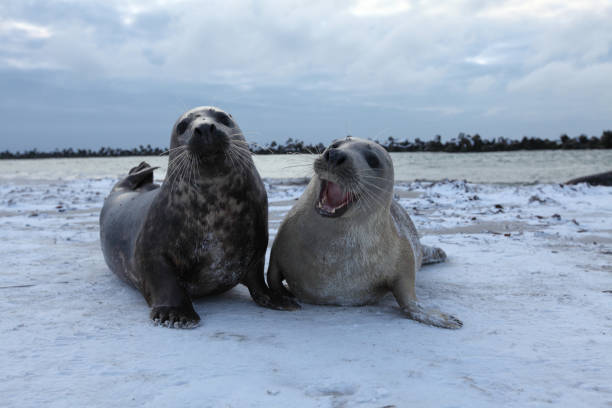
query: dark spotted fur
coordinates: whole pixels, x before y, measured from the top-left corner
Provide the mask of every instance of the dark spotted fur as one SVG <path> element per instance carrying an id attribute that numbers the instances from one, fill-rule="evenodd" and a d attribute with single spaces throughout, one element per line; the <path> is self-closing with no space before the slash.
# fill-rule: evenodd
<path id="1" fill-rule="evenodd" d="M 245 145 L 243 136 L 231 116 L 215 108 L 204 107 L 188 111 L 177 120 L 172 133 L 168 175 L 162 187 L 153 183 L 153 168 L 144 163 L 131 170 L 129 175 L 115 186 L 106 200 L 100 216 L 100 231 L 103 253 L 110 269 L 141 292 L 151 307 L 151 318 L 157 322 L 173 327 L 193 327 L 200 319 L 190 299 L 226 291 L 241 282 L 247 286 L 253 299 L 262 306 L 278 309 L 292 309 L 298 306 L 292 301 L 271 292 L 264 282 L 264 260 L 268 241 L 267 196 L 262 182 L 250 156 L 243 151 L 241 164 L 228 158 L 228 149 L 238 149 Z M 197 158 L 188 170 L 192 172 L 190 180 L 173 175 L 182 174 L 172 167 L 180 164 L 179 154 L 185 148 Z"/>

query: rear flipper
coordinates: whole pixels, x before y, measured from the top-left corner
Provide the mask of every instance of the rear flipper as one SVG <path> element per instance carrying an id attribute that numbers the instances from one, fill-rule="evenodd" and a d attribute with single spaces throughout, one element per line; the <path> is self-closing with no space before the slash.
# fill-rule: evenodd
<path id="1" fill-rule="evenodd" d="M 137 166 L 131 169 L 126 177 L 117 183 L 113 188 L 112 193 L 119 190 L 136 191 L 148 191 L 159 187 L 159 185 L 153 183 L 153 174 L 154 170 L 160 168 L 150 166 L 149 164 L 143 161 Z"/>
<path id="2" fill-rule="evenodd" d="M 445 252 L 441 248 L 422 245 L 422 265 L 432 264 L 444 262 L 447 260 L 447 256 Z"/>

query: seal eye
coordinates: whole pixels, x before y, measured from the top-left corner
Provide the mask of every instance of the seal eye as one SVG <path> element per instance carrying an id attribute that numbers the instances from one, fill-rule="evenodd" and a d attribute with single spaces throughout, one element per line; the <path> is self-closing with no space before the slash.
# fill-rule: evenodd
<path id="1" fill-rule="evenodd" d="M 230 127 L 231 127 L 231 121 L 229 117 L 229 116 L 224 113 L 217 113 L 217 114 L 215 119 L 219 122 L 225 126 Z"/>
<path id="2" fill-rule="evenodd" d="M 364 154 L 366 160 L 368 164 L 371 168 L 379 168 L 380 166 L 380 162 L 379 160 L 374 153 L 367 151 Z"/>
<path id="3" fill-rule="evenodd" d="M 189 125 L 190 121 L 188 118 L 186 118 L 179 122 L 179 123 L 176 128 L 177 134 L 180 135 L 184 133 Z"/>

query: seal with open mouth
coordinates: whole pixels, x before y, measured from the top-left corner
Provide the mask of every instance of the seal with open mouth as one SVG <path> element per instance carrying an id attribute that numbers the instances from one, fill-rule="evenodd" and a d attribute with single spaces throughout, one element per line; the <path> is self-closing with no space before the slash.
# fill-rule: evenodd
<path id="1" fill-rule="evenodd" d="M 314 162 L 315 174 L 303 194 L 282 222 L 272 248 L 267 278 L 270 289 L 287 296 L 293 294 L 300 300 L 308 303 L 336 305 L 361 305 L 374 303 L 391 290 L 406 317 L 434 326 L 454 329 L 462 326 L 461 321 L 451 315 L 422 307 L 417 300 L 415 290 L 415 274 L 422 264 L 440 262 L 447 258 L 443 250 L 421 245 L 415 227 L 407 213 L 393 198 L 394 173 L 391 157 L 380 145 L 370 141 L 353 138 L 347 138 L 333 142 Z M 282 283 L 287 282 L 288 288 Z"/>
<path id="2" fill-rule="evenodd" d="M 193 327 L 201 320 L 193 307 L 191 299 L 225 291 L 242 282 L 247 286 L 254 301 L 261 306 L 277 309 L 293 309 L 300 307 L 290 299 L 275 294 L 266 286 L 264 278 L 265 257 L 268 241 L 267 194 L 248 150 L 248 146 L 237 124 L 229 114 L 215 107 L 199 107 L 184 113 L 175 123 L 172 132 L 167 176 L 161 187 L 153 182 L 153 168 L 144 162 L 130 171 L 128 176 L 116 184 L 105 201 L 100 217 L 100 238 L 106 263 L 115 274 L 138 289 L 151 307 L 151 318 L 156 322 L 169 327 Z"/>

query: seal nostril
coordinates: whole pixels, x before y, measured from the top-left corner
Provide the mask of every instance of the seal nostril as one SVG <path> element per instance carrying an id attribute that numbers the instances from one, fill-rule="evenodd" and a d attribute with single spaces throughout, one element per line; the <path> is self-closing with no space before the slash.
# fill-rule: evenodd
<path id="1" fill-rule="evenodd" d="M 203 123 L 195 127 L 193 133 L 197 136 L 206 140 L 210 139 L 212 134 L 215 130 L 216 129 L 214 124 L 204 123 Z"/>

